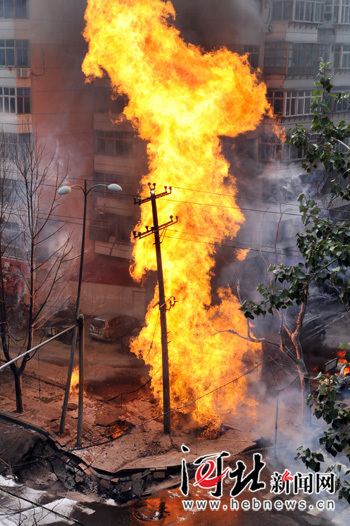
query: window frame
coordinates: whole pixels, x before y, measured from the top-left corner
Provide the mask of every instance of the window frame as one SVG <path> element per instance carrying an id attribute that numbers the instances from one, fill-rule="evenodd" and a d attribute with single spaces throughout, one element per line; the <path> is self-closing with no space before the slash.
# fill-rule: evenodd
<path id="1" fill-rule="evenodd" d="M 311 110 L 313 95 L 313 90 L 286 90 L 285 115 L 286 117 L 303 116 L 312 114 L 312 108 Z"/>
<path id="2" fill-rule="evenodd" d="M 95 130 L 95 154 L 100 155 L 122 157 L 132 157 L 134 152 L 134 145 L 135 133 L 126 131 L 117 131 Z"/>
<path id="3" fill-rule="evenodd" d="M 324 18 L 324 2 L 321 0 L 274 0 L 272 6 L 271 20 L 275 22 L 282 21 L 290 21 L 310 23 L 322 23 Z"/>
<path id="4" fill-rule="evenodd" d="M 267 91 L 267 95 L 266 97 L 272 108 L 275 115 L 284 116 L 285 114 L 285 94 L 284 90 L 278 89 L 268 89 Z"/>
<path id="5" fill-rule="evenodd" d="M 0 18 L 5 19 L 29 19 L 29 4 L 28 0 L 0 0 Z"/>
<path id="6" fill-rule="evenodd" d="M 0 85 L 0 113 L 4 113 L 9 114 L 18 115 L 31 114 L 31 92 L 30 88 L 4 87 Z"/>
<path id="7" fill-rule="evenodd" d="M 0 39 L 0 67 L 29 67 L 29 40 L 21 39 Z"/>

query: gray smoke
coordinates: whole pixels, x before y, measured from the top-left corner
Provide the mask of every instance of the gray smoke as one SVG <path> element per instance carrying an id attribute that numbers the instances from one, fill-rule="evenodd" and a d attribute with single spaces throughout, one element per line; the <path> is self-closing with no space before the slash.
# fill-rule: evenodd
<path id="1" fill-rule="evenodd" d="M 172 2 L 175 8 L 177 14 L 175 24 L 181 32 L 186 41 L 196 45 L 199 45 L 207 49 L 217 46 L 224 45 L 228 47 L 234 44 L 239 44 L 244 35 L 247 40 L 247 35 L 251 35 L 252 41 L 256 38 L 260 31 L 262 22 L 261 17 L 261 2 L 257 0 L 173 0 Z"/>

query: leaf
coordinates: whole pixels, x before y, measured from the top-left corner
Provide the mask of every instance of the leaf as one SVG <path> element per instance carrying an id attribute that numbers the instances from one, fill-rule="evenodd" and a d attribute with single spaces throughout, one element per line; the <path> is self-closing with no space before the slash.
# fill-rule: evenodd
<path id="1" fill-rule="evenodd" d="M 320 463 L 313 459 L 311 459 L 307 464 L 307 466 L 311 469 L 316 472 L 319 472 L 320 470 Z"/>

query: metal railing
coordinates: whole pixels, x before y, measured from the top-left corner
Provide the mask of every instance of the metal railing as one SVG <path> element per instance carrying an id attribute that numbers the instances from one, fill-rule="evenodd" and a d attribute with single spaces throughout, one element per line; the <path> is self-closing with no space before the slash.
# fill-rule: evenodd
<path id="1" fill-rule="evenodd" d="M 78 411 L 77 438 L 76 447 L 81 447 L 82 428 L 83 416 L 84 379 L 84 318 L 82 313 L 75 324 L 53 336 L 47 340 L 26 351 L 20 355 L 7 362 L 0 367 L 0 372 L 1 372 L 14 363 L 44 346 L 72 330 L 74 330 L 73 337 L 76 335 L 76 328 L 78 328 L 79 340 L 79 388 Z M 68 400 L 69 393 L 66 392 L 65 396 Z M 63 409 L 64 412 L 65 405 Z"/>

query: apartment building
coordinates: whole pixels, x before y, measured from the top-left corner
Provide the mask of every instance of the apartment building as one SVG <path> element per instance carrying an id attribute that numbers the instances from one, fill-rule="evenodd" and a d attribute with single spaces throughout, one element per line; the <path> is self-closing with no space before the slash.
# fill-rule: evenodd
<path id="1" fill-rule="evenodd" d="M 82 36 L 86 0 L 0 0 L 0 126 L 8 142 L 17 145 L 32 135 L 44 143 L 47 160 L 54 158 L 67 184 L 81 184 L 86 178 L 88 185 L 115 182 L 123 187 L 123 193 L 109 193 L 102 185 L 90 193 L 88 204 L 88 236 L 82 305 L 84 310 L 100 311 L 107 308 L 123 311 L 126 304 L 127 313 L 142 318 L 145 308 L 144 291 L 126 276 L 132 249 L 130 237 L 140 211 L 134 206 L 132 196 L 137 195 L 140 175 L 147 172 L 146 148 L 128 122 L 115 124 L 125 102 L 123 98 L 113 96 L 108 79 L 99 79 L 87 85 L 80 68 L 87 48 Z M 217 31 L 210 42 L 211 46 L 225 45 L 234 51 L 248 55 L 252 68 L 259 68 L 268 87 L 268 95 L 279 126 L 287 131 L 297 123 L 308 125 L 311 121 L 311 104 L 314 81 L 320 61 L 330 61 L 334 84 L 339 90 L 350 89 L 350 0 L 267 0 L 256 2 L 256 14 L 253 31 L 240 30 L 228 38 L 227 32 Z M 267 118 L 257 130 L 235 141 L 237 154 L 232 160 L 233 170 L 238 180 L 240 204 L 245 210 L 246 226 L 238 236 L 239 247 L 263 247 L 268 252 L 276 249 L 276 222 L 280 223 L 279 247 L 288 254 L 295 247 L 294 234 L 299 225 L 295 197 L 304 185 L 317 178 L 317 173 L 303 179 L 300 163 L 303 153 L 282 143 L 273 131 L 272 122 Z M 73 227 L 75 245 L 79 247 L 83 197 L 76 191 L 61 199 L 55 219 Z M 349 106 L 345 103 L 334 106 L 335 118 L 347 119 Z M 65 294 L 74 296 L 76 285 L 74 276 Z M 239 25 L 251 27 L 248 13 Z M 16 247 L 12 256 L 22 259 L 20 248 Z M 16 177 L 15 170 L 12 175 L 15 187 Z M 228 156 L 232 150 L 228 140 Z"/>
<path id="2" fill-rule="evenodd" d="M 246 226 L 239 235 L 238 240 L 265 252 L 285 254 L 292 262 L 297 253 L 295 246 L 295 233 L 301 228 L 296 197 L 302 191 L 316 189 L 324 175 L 317 170 L 310 174 L 304 174 L 300 163 L 303 157 L 303 151 L 289 146 L 274 133 L 273 125 L 277 125 L 288 137 L 290 129 L 299 123 L 308 128 L 312 119 L 311 105 L 315 79 L 321 62 L 330 62 L 329 72 L 336 91 L 350 91 L 350 85 L 350 0 L 267 0 L 262 7 L 263 28 L 260 43 L 255 52 L 259 59 L 258 64 L 268 88 L 267 95 L 276 116 L 275 122 L 267 118 L 257 132 L 251 135 L 249 147 L 248 166 L 254 173 L 255 182 L 249 201 L 241 201 L 246 208 Z M 348 102 L 334 103 L 334 121 L 348 120 L 350 108 Z M 259 232 L 255 227 L 259 223 Z M 255 257 L 253 251 L 249 257 Z"/>
<path id="3" fill-rule="evenodd" d="M 121 109 L 120 102 L 112 103 L 107 81 L 101 81 L 101 85 L 86 84 L 81 68 L 87 47 L 82 35 L 86 2 L 82 0 L 0 0 L 0 124 L 3 140 L 16 147 L 34 137 L 43 148 L 43 163 L 51 164 L 53 177 L 57 170 L 61 178 L 65 177 L 64 184 L 82 185 L 85 179 L 89 188 L 95 184 L 117 182 L 123 187 L 123 194 L 109 195 L 102 186 L 91 192 L 88 198 L 88 213 L 84 279 L 81 309 L 88 314 L 107 310 L 126 313 L 143 318 L 145 306 L 144 292 L 128 275 L 127 271 L 132 249 L 129 236 L 135 222 L 132 194 L 136 191 L 139 161 L 144 145 L 136 138 L 130 125 L 113 125 L 110 112 L 118 113 Z M 52 221 L 55 227 L 61 224 L 72 231 L 75 251 L 79 253 L 83 212 L 83 196 L 77 189 L 61 199 Z M 16 261 L 25 261 L 25 255 L 18 243 L 12 247 L 6 265 L 10 273 Z M 64 298 L 74 297 L 76 288 L 76 272 L 72 265 L 72 279 L 65 289 Z M 11 185 L 13 192 L 19 183 L 15 168 L 11 166 Z M 13 220 L 7 224 L 8 235 L 19 227 Z"/>

